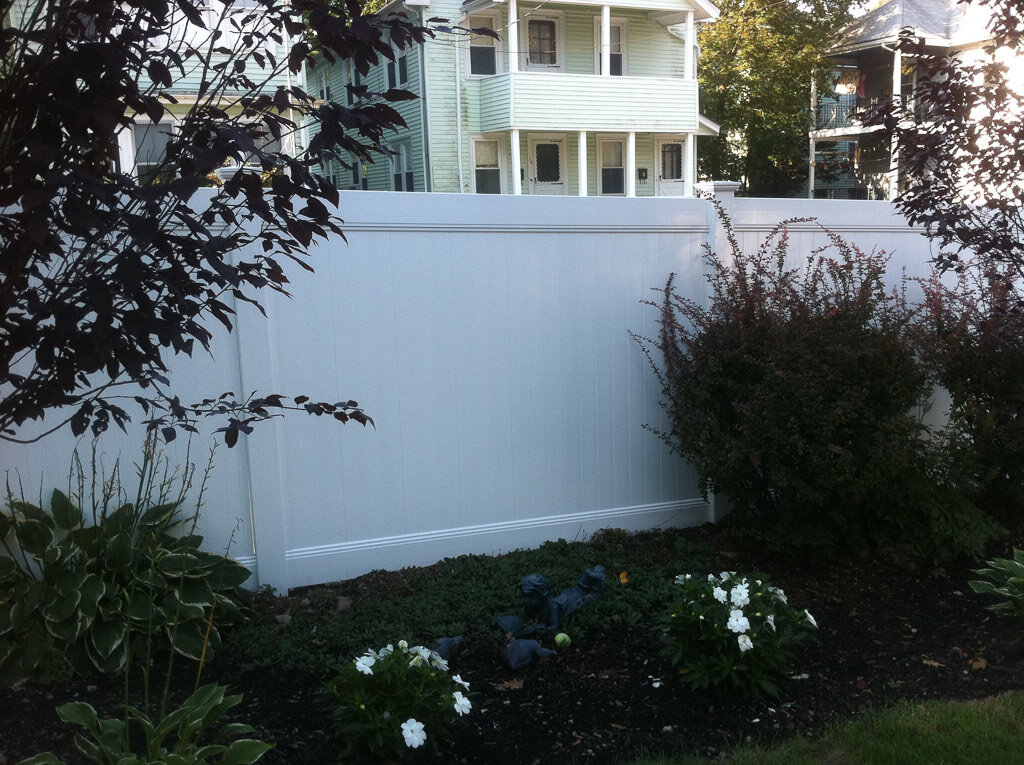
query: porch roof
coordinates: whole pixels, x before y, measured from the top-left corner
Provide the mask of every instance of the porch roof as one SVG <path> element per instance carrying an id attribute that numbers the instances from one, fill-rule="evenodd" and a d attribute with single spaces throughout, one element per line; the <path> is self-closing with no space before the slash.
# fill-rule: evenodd
<path id="1" fill-rule="evenodd" d="M 959 5 L 956 0 L 891 0 L 855 20 L 840 32 L 837 44 L 831 50 L 830 55 L 848 55 L 867 49 L 895 43 L 903 27 L 914 27 L 917 36 L 925 38 L 927 44 L 939 47 L 949 47 L 957 43 L 983 41 L 989 36 L 986 30 L 987 12 L 980 7 Z"/>

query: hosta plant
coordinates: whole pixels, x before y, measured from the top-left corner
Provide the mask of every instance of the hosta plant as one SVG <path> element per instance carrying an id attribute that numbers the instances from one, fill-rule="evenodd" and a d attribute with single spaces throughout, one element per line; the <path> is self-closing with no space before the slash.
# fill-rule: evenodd
<path id="1" fill-rule="evenodd" d="M 741 576 L 732 571 L 704 576 L 684 574 L 677 577 L 678 597 L 664 622 L 664 653 L 678 670 L 681 681 L 693 689 L 727 695 L 755 696 L 765 694 L 776 696 L 779 692 L 779 682 L 793 670 L 797 647 L 811 637 L 817 625 L 810 613 L 791 606 L 782 590 L 774 586 L 761 574 Z"/>
<path id="2" fill-rule="evenodd" d="M 255 739 L 238 737 L 254 731 L 250 726 L 239 723 L 228 723 L 216 728 L 218 722 L 227 711 L 241 702 L 241 695 L 227 695 L 225 688 L 210 683 L 199 688 L 180 707 L 155 720 L 134 707 L 126 707 L 126 719 L 101 719 L 93 707 L 83 701 L 61 705 L 57 710 L 59 717 L 66 722 L 80 726 L 84 731 L 75 735 L 75 746 L 88 761 L 100 765 L 248 765 L 257 761 L 271 746 Z M 23 761 L 18 765 L 64 765 L 63 760 L 48 752 Z"/>
<path id="3" fill-rule="evenodd" d="M 121 671 L 131 651 L 148 655 L 160 642 L 181 655 L 197 659 L 220 644 L 217 627 L 243 618 L 231 595 L 251 574 L 245 567 L 230 558 L 200 549 L 203 539 L 188 526 L 192 518 L 180 514 L 183 493 L 167 498 L 166 485 L 155 475 L 161 460 L 148 450 L 139 471 L 141 486 L 134 501 L 125 501 L 124 492 L 107 481 L 101 498 L 85 514 L 78 503 L 59 489 L 52 493 L 48 508 L 10 498 L 8 511 L 0 516 L 0 594 L 0 684 L 8 685 L 30 676 L 47 655 L 64 655 L 73 669 L 83 674 Z"/>
<path id="4" fill-rule="evenodd" d="M 335 731 L 342 745 L 341 757 L 364 756 L 375 762 L 388 757 L 400 758 L 427 743 L 435 745 L 456 718 L 471 711 L 471 703 L 467 695 L 469 685 L 457 675 L 450 676 L 447 662 L 437 653 L 422 646 L 410 646 L 403 640 L 394 645 L 390 644 L 378 651 L 372 649 L 343 667 L 339 674 L 327 684 L 327 694 L 333 706 Z"/>
<path id="5" fill-rule="evenodd" d="M 985 578 L 985 580 L 973 580 L 968 583 L 978 593 L 1000 596 L 1002 600 L 989 606 L 989 609 L 998 613 L 1024 618 L 1024 550 L 1014 548 L 1013 559 L 997 558 L 986 562 L 988 568 L 979 569 L 973 572 Z"/>

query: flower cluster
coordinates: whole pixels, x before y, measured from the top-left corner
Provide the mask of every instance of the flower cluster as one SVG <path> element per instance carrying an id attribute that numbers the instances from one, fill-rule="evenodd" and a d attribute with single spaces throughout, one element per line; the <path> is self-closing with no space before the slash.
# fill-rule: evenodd
<path id="1" fill-rule="evenodd" d="M 777 681 L 790 671 L 794 656 L 794 647 L 808 637 L 817 624 L 808 611 L 798 611 L 790 606 L 783 591 L 773 586 L 762 575 L 740 576 L 733 571 L 701 577 L 685 574 L 675 577 L 682 593 L 666 620 L 664 633 L 665 653 L 679 670 L 682 680 L 695 689 L 738 692 L 749 695 L 778 693 Z"/>
<path id="2" fill-rule="evenodd" d="M 335 705 L 335 730 L 342 744 L 341 756 L 346 757 L 356 752 L 376 757 L 401 757 L 409 750 L 421 747 L 431 737 L 441 736 L 452 720 L 471 711 L 473 705 L 467 695 L 470 686 L 459 675 L 449 676 L 447 661 L 436 652 L 423 646 L 410 646 L 404 639 L 377 650 L 370 649 L 344 666 L 338 676 L 328 683 L 327 691 Z"/>

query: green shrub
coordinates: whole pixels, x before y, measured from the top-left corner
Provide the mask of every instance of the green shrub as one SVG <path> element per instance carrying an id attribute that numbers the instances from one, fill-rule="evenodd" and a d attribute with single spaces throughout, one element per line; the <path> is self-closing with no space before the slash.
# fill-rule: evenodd
<path id="1" fill-rule="evenodd" d="M 436 744 L 454 719 L 470 711 L 471 703 L 464 693 L 470 687 L 457 675 L 449 677 L 447 662 L 436 653 L 422 646 L 410 646 L 403 640 L 395 646 L 390 644 L 378 651 L 370 650 L 345 666 L 327 685 L 327 695 L 334 708 L 335 733 L 342 744 L 341 757 L 365 756 L 374 763 L 389 757 L 401 758 L 424 743 Z"/>
<path id="2" fill-rule="evenodd" d="M 57 712 L 63 721 L 81 726 L 85 733 L 76 733 L 75 746 L 89 761 L 98 765 L 248 765 L 260 759 L 271 746 L 258 740 L 236 737 L 254 731 L 249 725 L 230 723 L 212 731 L 224 713 L 241 702 L 242 696 L 228 696 L 223 687 L 211 684 L 199 688 L 178 708 L 155 720 L 136 708 L 126 707 L 126 719 L 100 719 L 92 706 L 83 702 L 73 702 L 58 707 Z M 17 765 L 63 765 L 63 761 L 49 752 L 22 761 Z M 142 754 L 132 746 L 133 739 L 145 750 Z"/>
<path id="3" fill-rule="evenodd" d="M 1014 549 L 1013 559 L 997 558 L 986 562 L 988 568 L 979 569 L 974 572 L 983 577 L 988 581 L 975 580 L 968 582 L 973 590 L 980 593 L 999 596 L 1003 599 L 987 608 L 998 613 L 1024 618 L 1024 550 Z"/>
<path id="4" fill-rule="evenodd" d="M 230 558 L 201 550 L 202 537 L 194 533 L 194 518 L 184 518 L 179 514 L 184 488 L 173 499 L 167 496 L 172 477 L 157 475 L 163 461 L 147 447 L 139 472 L 140 486 L 134 502 L 127 502 L 116 478 L 105 483 L 88 519 L 77 502 L 59 490 L 53 491 L 48 509 L 11 498 L 8 514 L 0 513 L 0 543 L 8 555 L 0 558 L 0 684 L 8 685 L 30 676 L 50 656 L 63 654 L 75 671 L 112 673 L 121 670 L 132 652 L 151 655 L 155 643 L 163 643 L 179 654 L 197 660 L 220 644 L 217 624 L 230 624 L 243 618 L 231 595 L 251 574 L 245 567 Z"/>
<path id="5" fill-rule="evenodd" d="M 900 546 L 917 555 L 939 558 L 965 550 L 975 551 L 999 529 L 962 498 L 956 468 L 946 457 L 941 440 L 932 441 L 915 413 L 930 396 L 929 377 L 917 357 L 911 327 L 912 312 L 902 290 L 886 291 L 886 255 L 865 253 L 831 233 L 831 247 L 815 252 L 802 269 L 787 267 L 789 220 L 777 226 L 753 256 L 741 251 L 723 215 L 733 250 L 726 259 L 705 248 L 711 294 L 708 306 L 679 295 L 670 276 L 659 302 L 646 301 L 660 311 L 658 339 L 638 337 L 659 378 L 669 419 L 668 430 L 658 433 L 674 450 L 696 466 L 708 492 L 721 492 L 733 500 L 733 521 L 777 546 L 829 550 L 837 547 Z"/>
<path id="6" fill-rule="evenodd" d="M 796 648 L 810 637 L 817 624 L 807 611 L 799 611 L 789 605 L 783 591 L 771 585 L 762 574 L 739 576 L 734 571 L 703 577 L 684 574 L 675 579 L 681 591 L 665 622 L 663 638 L 665 655 L 680 672 L 680 680 L 694 690 L 744 696 L 779 695 L 779 681 L 792 671 Z"/>

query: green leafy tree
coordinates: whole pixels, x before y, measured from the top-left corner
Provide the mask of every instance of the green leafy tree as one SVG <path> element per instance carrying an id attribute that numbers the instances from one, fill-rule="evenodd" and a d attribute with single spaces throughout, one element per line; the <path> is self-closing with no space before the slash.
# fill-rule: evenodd
<path id="1" fill-rule="evenodd" d="M 811 86 L 814 76 L 826 77 L 823 55 L 838 30 L 849 20 L 851 10 L 862 4 L 864 0 L 720 0 L 721 18 L 700 30 L 701 62 L 699 74 L 702 112 L 723 127 L 718 138 L 706 140 L 700 153 L 700 174 L 718 180 L 742 180 L 744 193 L 753 196 L 792 196 L 806 179 Z"/>

